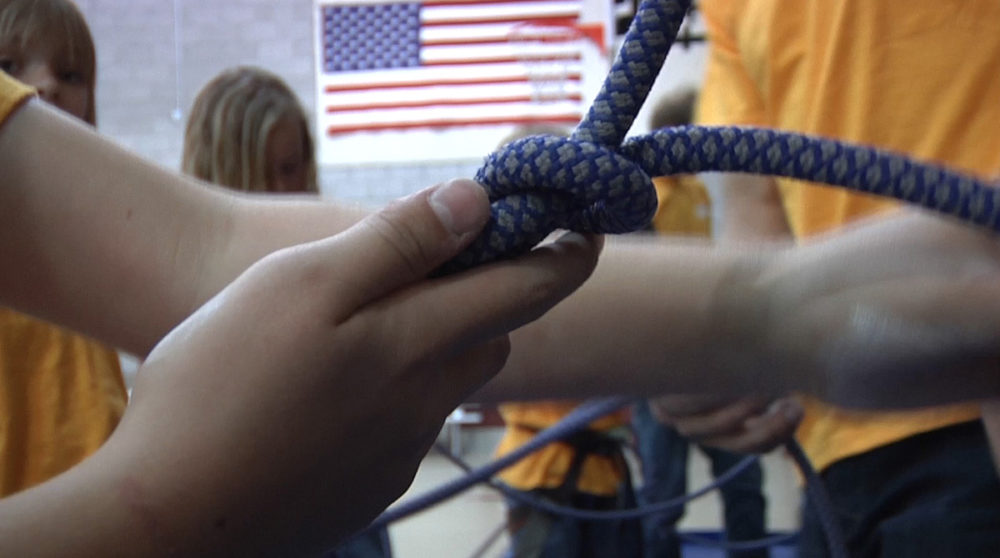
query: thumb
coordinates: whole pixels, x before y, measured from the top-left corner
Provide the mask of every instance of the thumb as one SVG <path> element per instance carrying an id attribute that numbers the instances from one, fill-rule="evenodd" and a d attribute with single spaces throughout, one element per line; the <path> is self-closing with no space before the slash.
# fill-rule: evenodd
<path id="1" fill-rule="evenodd" d="M 387 206 L 336 237 L 334 252 L 325 257 L 341 280 L 333 282 L 347 307 L 342 309 L 348 313 L 401 287 L 423 278 L 464 249 L 483 228 L 489 217 L 489 201 L 485 190 L 473 180 L 457 179 L 424 190 Z"/>

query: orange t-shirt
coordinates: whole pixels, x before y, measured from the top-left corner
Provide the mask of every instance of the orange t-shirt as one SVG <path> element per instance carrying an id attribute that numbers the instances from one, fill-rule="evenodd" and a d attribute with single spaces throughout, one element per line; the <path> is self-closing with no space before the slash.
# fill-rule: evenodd
<path id="1" fill-rule="evenodd" d="M 40 320 L 0 307 L 0 496 L 8 495 L 42 482 L 68 469 L 98 449 L 110 435 L 124 412 L 127 396 L 117 354 L 109 348 Z M 33 95 L 32 90 L 0 72 L 0 126 L 13 111 Z"/>
<path id="2" fill-rule="evenodd" d="M 967 0 L 952 5 L 929 0 L 814 0 L 704 0 L 700 6 L 709 32 L 710 52 L 698 115 L 698 123 L 762 126 L 836 138 L 891 149 L 982 176 L 995 175 L 1000 169 L 1000 80 L 996 69 L 1000 67 L 1000 4 L 992 0 Z M 852 413 L 811 400 L 798 436 L 817 468 L 918 433 L 978 417 L 978 405 L 945 406 L 909 412 Z M 897 203 L 832 187 L 778 179 L 782 202 L 793 233 L 800 239 L 847 224 L 862 217 L 893 211 Z"/>

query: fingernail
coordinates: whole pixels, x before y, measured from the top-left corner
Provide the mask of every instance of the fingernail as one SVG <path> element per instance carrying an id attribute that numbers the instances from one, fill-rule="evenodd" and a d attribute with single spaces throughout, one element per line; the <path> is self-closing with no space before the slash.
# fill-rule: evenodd
<path id="1" fill-rule="evenodd" d="M 485 222 L 488 215 L 488 199 L 482 187 L 472 180 L 456 179 L 448 182 L 434 190 L 428 198 L 428 202 L 442 224 L 451 232 L 456 235 L 461 235 L 478 230 Z"/>

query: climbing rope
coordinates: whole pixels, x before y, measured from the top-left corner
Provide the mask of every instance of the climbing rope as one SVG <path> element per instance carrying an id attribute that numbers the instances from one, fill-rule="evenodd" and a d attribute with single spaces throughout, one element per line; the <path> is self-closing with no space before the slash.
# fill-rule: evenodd
<path id="1" fill-rule="evenodd" d="M 633 402 L 630 398 L 617 397 L 591 400 L 580 405 L 556 424 L 542 431 L 526 443 L 513 451 L 478 468 L 472 468 L 443 448 L 437 450 L 466 471 L 466 475 L 393 507 L 380 515 L 367 529 L 376 530 L 429 508 L 474 486 L 485 483 L 514 500 L 550 513 L 587 521 L 632 520 L 659 513 L 684 505 L 717 489 L 743 472 L 758 460 L 758 456 L 747 456 L 712 482 L 696 490 L 672 499 L 630 509 L 608 510 L 582 510 L 556 504 L 550 501 L 526 494 L 492 479 L 496 474 L 545 446 L 563 439 L 598 419 L 620 410 Z M 734 550 L 748 550 L 767 547 L 786 542 L 794 537 L 789 535 L 773 535 L 757 541 L 718 541 L 678 534 L 683 538 L 699 544 Z"/>
<path id="2" fill-rule="evenodd" d="M 973 177 L 916 161 L 901 154 L 807 135 L 753 128 L 688 126 L 664 129 L 623 142 L 659 71 L 690 3 L 686 0 L 644 0 L 624 40 L 622 48 L 588 114 L 569 137 L 536 136 L 515 140 L 489 156 L 474 178 L 486 188 L 491 201 L 491 219 L 476 241 L 442 270 L 455 271 L 527 252 L 555 229 L 614 234 L 643 230 L 655 212 L 657 201 L 651 177 L 713 171 L 774 175 L 824 183 L 910 202 L 1000 231 L 1000 191 Z"/>
<path id="3" fill-rule="evenodd" d="M 644 0 L 626 36 L 621 50 L 588 114 L 569 137 L 535 136 L 515 141 L 489 156 L 475 177 L 487 190 L 491 203 L 491 218 L 483 232 L 470 247 L 439 271 L 448 273 L 527 252 L 557 228 L 596 233 L 624 233 L 645 229 L 656 209 L 656 194 L 650 177 L 712 171 L 765 174 L 819 182 L 906 201 L 1000 232 L 1000 191 L 972 177 L 938 166 L 917 162 L 901 154 L 807 135 L 752 128 L 691 126 L 671 128 L 623 141 L 659 72 L 690 4 L 689 0 Z M 372 526 L 377 529 L 486 480 L 522 457 L 585 426 L 593 420 L 628 405 L 628 400 L 616 398 L 587 403 L 522 447 L 454 482 L 385 512 Z M 847 557 L 846 546 L 821 481 L 794 440 L 786 448 L 805 476 L 807 500 L 815 509 L 825 532 L 831 557 Z M 682 505 L 691 499 L 685 497 L 665 504 Z M 634 509 L 612 517 L 634 517 Z"/>
<path id="4" fill-rule="evenodd" d="M 502 482 L 492 479 L 487 479 L 482 482 L 510 499 L 519 503 L 551 514 L 584 521 L 597 521 L 634 520 L 666 511 L 675 507 L 683 506 L 720 488 L 744 472 L 751 466 L 760 460 L 755 454 L 742 459 L 709 484 L 683 495 L 659 502 L 629 509 L 607 510 L 584 510 L 555 503 L 550 500 L 513 488 Z M 796 534 L 779 534 L 767 536 L 760 539 L 739 541 L 722 541 L 715 539 L 677 532 L 676 534 L 681 540 L 702 546 L 714 547 L 735 551 L 760 549 L 787 543 L 795 538 Z M 437 442 L 433 448 L 451 462 L 468 474 L 475 474 L 473 467 Z"/>

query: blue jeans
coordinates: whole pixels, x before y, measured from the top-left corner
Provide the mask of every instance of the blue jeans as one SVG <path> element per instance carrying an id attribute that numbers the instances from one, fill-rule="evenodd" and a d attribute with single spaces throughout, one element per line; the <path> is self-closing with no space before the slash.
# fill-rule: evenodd
<path id="1" fill-rule="evenodd" d="M 659 422 L 652 414 L 646 400 L 633 405 L 632 417 L 637 449 L 642 465 L 643 484 L 637 495 L 641 505 L 648 505 L 677 497 L 687 493 L 687 469 L 689 442 L 673 429 Z M 727 540 L 734 541 L 756 540 L 765 536 L 765 499 L 761 491 L 762 471 L 758 463 L 721 487 Z M 663 513 L 644 518 L 643 525 L 645 558 L 680 558 L 681 543 L 676 532 L 676 527 L 684 513 L 684 507 L 676 507 Z M 718 477 L 740 461 L 743 456 L 712 448 L 699 446 L 710 460 L 713 476 Z M 769 554 L 767 549 L 747 551 L 735 551 L 728 553 L 731 558 L 766 558 Z"/>
<path id="2" fill-rule="evenodd" d="M 994 468 L 983 426 L 978 420 L 947 427 L 914 436 L 834 463 L 823 472 L 822 476 L 848 546 L 848 555 L 854 558 L 890 557 L 895 558 L 927 557 L 942 558 L 964 558 L 1000 556 L 1000 481 Z M 800 548 L 801 558 L 824 558 L 828 556 L 825 537 L 812 510 L 808 506 L 804 509 Z"/>

